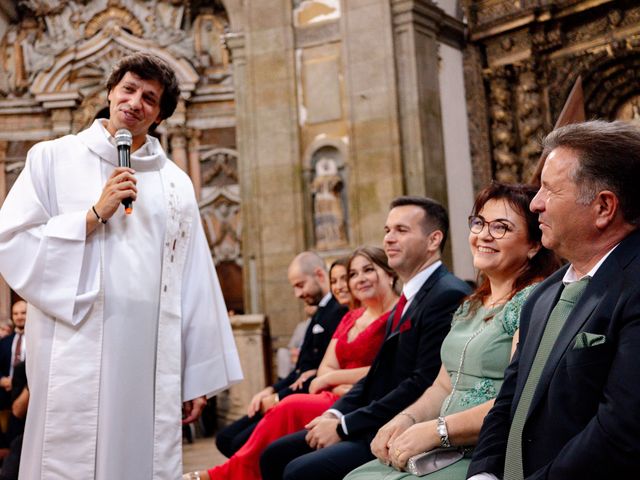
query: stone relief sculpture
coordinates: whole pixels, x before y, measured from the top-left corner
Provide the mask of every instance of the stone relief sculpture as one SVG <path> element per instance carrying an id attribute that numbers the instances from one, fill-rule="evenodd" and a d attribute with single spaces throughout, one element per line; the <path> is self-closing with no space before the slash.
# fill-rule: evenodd
<path id="1" fill-rule="evenodd" d="M 194 23 L 195 49 L 201 64 L 205 67 L 226 67 L 229 61 L 228 54 L 223 42 L 222 37 L 225 33 L 225 28 L 219 18 L 212 14 L 206 14 L 198 15 Z"/>
<path id="2" fill-rule="evenodd" d="M 497 69 L 489 74 L 490 93 L 491 103 L 490 111 L 491 117 L 491 134 L 493 146 L 493 156 L 495 164 L 495 178 L 502 182 L 511 183 L 519 181 L 518 169 L 518 161 L 513 149 L 515 142 L 513 113 L 511 109 L 511 92 L 508 78 L 509 72 L 505 69 Z"/>
<path id="3" fill-rule="evenodd" d="M 336 159 L 322 153 L 328 149 L 324 148 L 317 152 L 314 164 L 314 177 L 311 183 L 311 191 L 313 198 L 313 222 L 315 238 L 315 247 L 320 250 L 328 250 L 342 247 L 347 245 L 347 240 L 345 218 L 345 208 L 343 197 L 344 182 L 340 174 Z"/>
<path id="4" fill-rule="evenodd" d="M 238 182 L 237 163 L 238 159 L 236 150 L 217 148 L 202 154 L 200 158 L 202 183 L 200 207 L 201 217 L 209 245 L 216 265 L 222 262 L 233 262 L 240 266 L 242 265 L 241 247 L 242 243 L 242 229 L 240 199 L 240 188 Z"/>
<path id="5" fill-rule="evenodd" d="M 544 133 L 543 122 L 543 108 L 541 96 L 534 66 L 531 62 L 526 62 L 518 68 L 519 82 L 516 88 L 516 100 L 518 120 L 518 129 L 520 140 L 520 156 L 521 166 L 520 181 L 527 181 L 534 173 L 541 153 L 540 140 Z"/>

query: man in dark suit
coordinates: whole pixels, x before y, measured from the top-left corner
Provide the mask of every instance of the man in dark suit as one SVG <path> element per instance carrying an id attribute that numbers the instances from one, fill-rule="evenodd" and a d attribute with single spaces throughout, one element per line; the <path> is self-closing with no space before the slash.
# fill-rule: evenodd
<path id="1" fill-rule="evenodd" d="M 13 375 L 13 369 L 14 365 L 25 360 L 25 352 L 24 329 L 26 321 L 26 317 L 27 303 L 23 300 L 18 300 L 12 306 L 12 321 L 14 325 L 14 332 L 0 340 L 0 409 L 4 410 L 10 408 L 11 404 L 11 397 L 10 393 L 12 388 L 11 380 Z"/>
<path id="2" fill-rule="evenodd" d="M 289 375 L 254 395 L 247 410 L 247 415 L 238 420 L 219 432 L 216 437 L 216 445 L 225 456 L 231 457 L 247 440 L 264 413 L 283 398 L 292 393 L 306 393 L 338 324 L 348 309 L 339 304 L 330 292 L 328 274 L 324 260 L 314 252 L 303 252 L 295 257 L 288 268 L 288 280 L 294 290 L 295 296 L 309 305 L 318 307 L 306 331 L 295 368 Z"/>
<path id="3" fill-rule="evenodd" d="M 403 293 L 389 319 L 386 338 L 366 377 L 359 382 L 327 412 L 313 420 L 304 431 L 287 436 L 275 442 L 266 450 L 261 459 L 262 476 L 265 480 L 284 479 L 324 480 L 341 479 L 351 470 L 373 458 L 368 445 L 379 427 L 416 400 L 435 378 L 440 366 L 440 346 L 450 327 L 452 314 L 463 298 L 470 290 L 467 284 L 450 274 L 442 264 L 440 258 L 448 230 L 448 217 L 445 209 L 435 201 L 419 197 L 400 197 L 392 202 L 385 227 L 384 245 L 390 266 L 395 269 L 404 284 Z"/>
<path id="4" fill-rule="evenodd" d="M 595 121 L 566 126 L 551 133 L 544 141 L 542 186 L 531 204 L 531 211 L 538 212 L 543 244 L 571 263 L 543 282 L 530 296 L 521 313 L 520 342 L 494 406 L 485 420 L 468 474 L 473 479 L 532 479 L 568 480 L 636 478 L 640 471 L 640 369 L 637 362 L 640 349 L 640 203 L 637 184 L 640 174 L 640 131 L 628 123 Z"/>

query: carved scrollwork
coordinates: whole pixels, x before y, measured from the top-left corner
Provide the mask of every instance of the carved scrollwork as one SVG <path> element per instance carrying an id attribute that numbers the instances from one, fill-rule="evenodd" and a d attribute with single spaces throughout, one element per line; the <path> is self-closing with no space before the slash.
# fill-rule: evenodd
<path id="1" fill-rule="evenodd" d="M 535 169 L 541 152 L 540 139 L 544 132 L 544 110 L 539 80 L 539 75 L 533 62 L 529 61 L 518 66 L 516 70 L 518 74 L 518 83 L 516 89 L 516 100 L 520 149 L 520 158 L 521 166 L 520 181 L 530 178 Z"/>
<path id="2" fill-rule="evenodd" d="M 511 69 L 502 67 L 487 73 L 489 84 L 490 109 L 491 127 L 492 153 L 495 164 L 495 178 L 503 182 L 517 182 L 519 178 L 519 163 L 514 150 L 516 139 L 514 128 L 514 115 L 511 107 L 513 103 L 511 92 L 510 81 L 513 73 Z"/>

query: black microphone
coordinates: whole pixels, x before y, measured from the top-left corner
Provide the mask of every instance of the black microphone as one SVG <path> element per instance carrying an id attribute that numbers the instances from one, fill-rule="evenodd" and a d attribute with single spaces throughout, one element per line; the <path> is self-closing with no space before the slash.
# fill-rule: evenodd
<path id="1" fill-rule="evenodd" d="M 130 157 L 130 151 L 132 143 L 132 135 L 130 131 L 126 129 L 120 129 L 116 131 L 115 138 L 116 144 L 118 151 L 118 166 L 131 168 Z M 122 201 L 126 214 L 132 214 L 132 198 L 124 198 Z"/>

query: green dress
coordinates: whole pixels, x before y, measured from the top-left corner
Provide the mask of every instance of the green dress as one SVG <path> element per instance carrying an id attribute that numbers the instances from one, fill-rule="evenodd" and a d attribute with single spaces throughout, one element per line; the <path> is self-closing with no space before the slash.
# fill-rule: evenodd
<path id="1" fill-rule="evenodd" d="M 454 314 L 451 330 L 443 342 L 441 350 L 441 359 L 450 376 L 453 391 L 442 404 L 440 415 L 445 416 L 468 409 L 496 397 L 504 378 L 504 371 L 509 364 L 512 344 L 512 338 L 519 325 L 519 317 L 521 308 L 534 285 L 530 285 L 519 292 L 506 304 L 489 309 L 482 306 L 474 312 L 470 312 L 469 302 L 463 303 Z M 405 472 L 401 472 L 374 460 L 348 473 L 344 480 L 385 480 L 416 479 L 414 475 Z M 470 459 L 469 455 L 463 459 L 445 468 L 427 475 L 430 480 L 465 480 Z M 485 321 L 489 316 L 491 320 Z"/>

